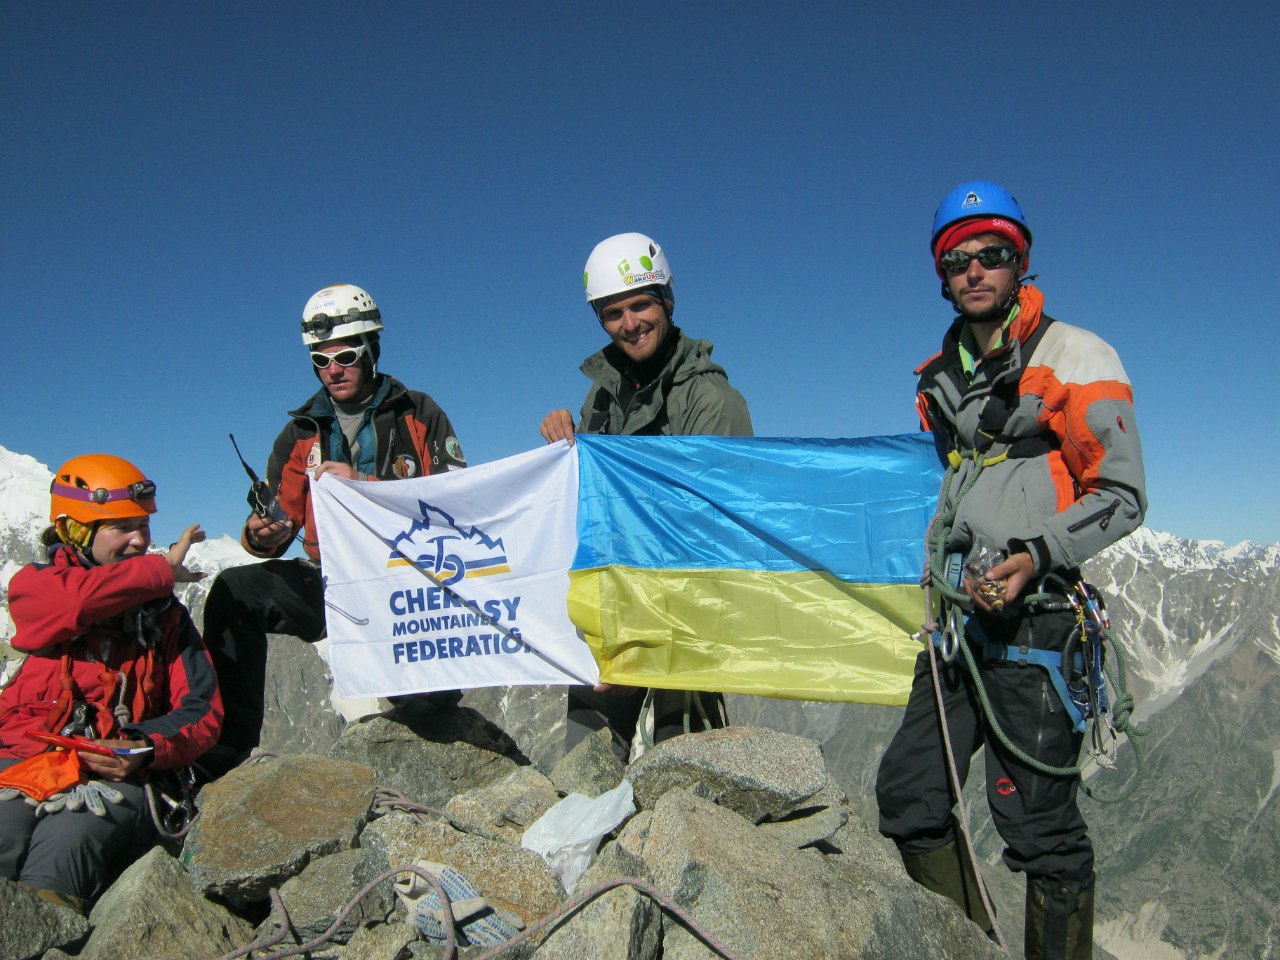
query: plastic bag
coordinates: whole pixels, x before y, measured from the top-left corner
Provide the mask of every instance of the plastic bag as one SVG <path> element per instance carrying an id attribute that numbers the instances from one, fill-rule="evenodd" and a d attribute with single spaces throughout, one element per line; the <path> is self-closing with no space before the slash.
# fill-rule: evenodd
<path id="1" fill-rule="evenodd" d="M 631 783 L 624 779 L 617 787 L 593 799 L 577 793 L 569 794 L 527 829 L 522 838 L 522 847 L 542 856 L 558 875 L 567 893 L 572 893 L 582 875 L 591 864 L 602 839 L 636 811 Z"/>

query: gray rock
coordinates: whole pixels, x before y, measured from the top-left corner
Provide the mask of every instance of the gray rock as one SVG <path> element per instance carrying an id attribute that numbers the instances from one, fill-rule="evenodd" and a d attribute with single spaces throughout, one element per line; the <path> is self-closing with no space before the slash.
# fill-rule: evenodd
<path id="1" fill-rule="evenodd" d="M 375 771 L 378 785 L 396 788 L 416 803 L 442 808 L 454 795 L 490 784 L 513 772 L 524 760 L 513 740 L 473 710 L 461 708 L 441 712 L 412 706 L 399 708 L 386 715 L 349 724 L 331 750 L 331 757 L 369 766 Z"/>
<path id="2" fill-rule="evenodd" d="M 538 960 L 656 960 L 661 956 L 662 924 L 660 910 L 649 897 L 628 886 L 621 886 L 607 891 L 577 911 L 555 930 L 531 955 Z"/>
<path id="3" fill-rule="evenodd" d="M 468 878 L 493 908 L 514 913 L 529 925 L 559 908 L 564 900 L 565 892 L 557 877 L 540 856 L 512 845 L 466 834 L 441 823 L 420 824 L 407 814 L 394 813 L 369 823 L 361 837 L 361 846 L 366 859 L 366 868 L 371 878 L 390 868 L 411 865 L 419 859 L 453 866 Z"/>
<path id="4" fill-rule="evenodd" d="M 335 920 L 337 915 L 373 877 L 367 875 L 363 853 L 356 848 L 313 860 L 300 874 L 287 880 L 278 891 L 295 935 L 290 942 L 307 942 L 325 933 Z M 394 911 L 395 897 L 391 886 L 388 882 L 377 886 L 351 911 L 348 918 L 330 938 L 335 943 L 346 943 L 360 924 L 384 920 Z M 277 929 L 275 918 L 269 918 L 255 931 L 259 939 L 269 938 Z"/>
<path id="5" fill-rule="evenodd" d="M 652 811 L 641 811 L 628 820 L 616 838 L 604 845 L 577 885 L 576 891 L 579 895 L 606 880 L 622 877 L 633 877 L 645 880 L 651 880 L 643 855 L 643 849 L 652 815 Z"/>
<path id="6" fill-rule="evenodd" d="M 253 941 L 252 926 L 196 892 L 181 864 L 158 846 L 131 865 L 94 906 L 90 918 L 94 930 L 80 956 L 84 960 L 116 960 L 123 957 L 139 960 L 154 958 L 203 958 L 223 954 Z"/>
<path id="7" fill-rule="evenodd" d="M 824 807 L 813 813 L 774 822 L 767 822 L 760 824 L 760 829 L 770 836 L 798 849 L 819 844 L 828 841 L 844 827 L 850 818 L 848 812 L 840 808 Z"/>
<path id="8" fill-rule="evenodd" d="M 332 677 L 328 667 L 313 644 L 286 635 L 271 635 L 269 639 L 265 692 L 265 711 L 260 748 L 278 754 L 326 754 L 345 728 L 345 722 L 332 703 Z"/>
<path id="9" fill-rule="evenodd" d="M 519 846 L 525 830 L 560 799 L 550 779 L 531 766 L 517 768 L 500 780 L 453 797 L 446 805 L 445 810 L 455 824 L 467 832 L 493 840 L 501 840 Z"/>
<path id="10" fill-rule="evenodd" d="M 89 931 L 89 922 L 73 910 L 50 903 L 40 898 L 27 886 L 0 877 L 0 960 L 23 960 L 39 956 L 50 949 L 68 945 L 82 938 Z"/>
<path id="11" fill-rule="evenodd" d="M 261 759 L 243 766 L 204 788 L 198 799 L 200 815 L 186 839 L 184 861 L 198 890 L 226 897 L 247 900 L 264 899 L 269 889 L 300 873 L 312 859 L 353 847 L 367 816 L 374 793 L 373 771 L 367 766 L 311 755 Z"/>
<path id="12" fill-rule="evenodd" d="M 663 795 L 674 788 L 686 788 L 755 822 L 781 818 L 826 787 L 830 780 L 817 743 L 806 738 L 759 728 L 732 727 L 726 729 L 681 736 L 657 745 L 628 768 L 627 775 L 634 788 L 638 807 L 651 810 Z"/>
<path id="13" fill-rule="evenodd" d="M 593 798 L 616 787 L 624 777 L 626 768 L 611 749 L 611 732 L 603 727 L 584 738 L 551 769 L 550 780 L 562 794 L 579 793 Z"/>
<path id="14" fill-rule="evenodd" d="M 475 710 L 513 737 L 519 749 L 540 771 L 547 773 L 564 754 L 564 742 L 566 723 L 566 688 L 561 686 L 516 686 L 473 689 L 464 694 L 462 704 Z"/>
<path id="15" fill-rule="evenodd" d="M 915 956 L 946 956 L 954 959 L 1004 956 L 950 904 L 944 904 L 909 881 L 894 891 L 855 881 L 830 867 L 818 852 L 797 850 L 770 837 L 734 813 L 683 790 L 673 790 L 656 804 L 643 851 L 657 887 L 666 891 L 709 932 L 743 960 L 790 960 L 798 956 L 813 960 L 845 960 Z M 664 921 L 663 957 L 667 960 L 705 960 L 707 948 L 678 923 Z"/>
<path id="16" fill-rule="evenodd" d="M 416 928 L 401 922 L 364 924 L 356 930 L 345 947 L 340 947 L 332 953 L 336 960 L 408 960 L 415 955 L 410 946 L 420 939 Z"/>

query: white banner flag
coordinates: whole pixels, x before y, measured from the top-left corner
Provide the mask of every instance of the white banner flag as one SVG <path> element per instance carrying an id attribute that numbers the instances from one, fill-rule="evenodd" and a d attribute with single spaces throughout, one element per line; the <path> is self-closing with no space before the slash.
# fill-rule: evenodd
<path id="1" fill-rule="evenodd" d="M 311 486 L 322 554 L 331 667 L 339 693 L 349 698 L 505 685 L 598 683 L 598 667 L 567 613 L 568 572 L 576 549 L 577 489 L 577 449 L 562 442 L 502 460 L 436 476 L 385 482 L 344 481 L 327 474 Z"/>

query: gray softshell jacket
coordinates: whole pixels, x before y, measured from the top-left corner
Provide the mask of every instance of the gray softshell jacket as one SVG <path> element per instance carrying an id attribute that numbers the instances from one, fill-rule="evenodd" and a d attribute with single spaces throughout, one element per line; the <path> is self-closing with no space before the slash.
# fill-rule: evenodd
<path id="1" fill-rule="evenodd" d="M 950 488 L 952 499 L 964 487 L 975 452 L 992 459 L 959 505 L 948 547 L 966 553 L 982 542 L 992 547 L 1030 551 L 1038 572 L 1070 570 L 1141 525 L 1146 508 L 1145 475 L 1129 380 L 1114 349 L 1094 334 L 1040 314 L 1041 295 L 1032 287 L 1023 287 L 1023 312 L 1011 329 L 1011 343 L 982 361 L 970 381 L 962 369 L 957 345 L 963 321 L 957 320 L 947 335 L 942 352 L 919 369 L 918 408 L 945 465 L 955 450 L 963 457 Z"/>

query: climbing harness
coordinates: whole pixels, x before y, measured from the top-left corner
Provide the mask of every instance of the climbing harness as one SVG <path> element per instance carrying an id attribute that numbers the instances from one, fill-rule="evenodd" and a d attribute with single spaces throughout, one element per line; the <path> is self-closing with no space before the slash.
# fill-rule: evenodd
<path id="1" fill-rule="evenodd" d="M 1082 782 L 1085 794 L 1098 802 L 1116 802 L 1129 798 L 1145 780 L 1144 753 L 1138 740 L 1148 732 L 1130 721 L 1134 703 L 1127 690 L 1124 652 L 1114 640 L 1101 596 L 1087 583 L 1070 584 L 1054 573 L 1041 578 L 1037 592 L 1022 596 L 1023 605 L 1041 612 L 1074 611 L 1078 628 L 1063 652 L 992 643 L 975 616 L 964 616 L 972 602 L 961 588 L 962 572 L 958 556 L 946 550 L 958 506 L 986 467 L 1004 459 L 1006 454 L 986 459 L 976 452 L 969 458 L 972 465 L 953 503 L 948 507 L 951 485 L 964 457 L 952 450 L 942 484 L 938 509 L 927 534 L 929 583 L 940 591 L 944 629 L 932 620 L 932 599 L 927 593 L 926 610 L 932 621 L 923 628 L 946 662 L 951 663 L 959 652 L 971 677 L 986 720 L 996 738 L 1012 756 L 1033 769 L 1050 776 L 1073 777 L 1081 775 L 1081 766 L 1055 767 L 1031 757 L 1013 743 L 995 716 L 980 673 L 978 657 L 1036 665 L 1044 670 L 1079 734 L 1093 721 L 1089 753 L 1102 767 L 1114 768 L 1119 732 L 1128 736 L 1134 752 L 1136 770 L 1127 787 L 1115 795 L 1104 795 Z M 1105 653 L 1109 647 L 1117 664 L 1113 672 Z"/>
<path id="2" fill-rule="evenodd" d="M 952 791 L 958 808 L 958 820 L 984 908 L 991 919 L 994 936 L 1001 947 L 1008 950 L 985 884 L 976 868 L 977 859 L 945 712 L 938 659 L 950 665 L 960 654 L 972 680 L 987 724 L 998 741 L 1018 760 L 1047 776 L 1080 777 L 1081 766 L 1054 767 L 1029 756 L 1012 742 L 993 713 L 973 648 L 976 644 L 987 662 L 1002 660 L 1037 666 L 1045 671 L 1071 717 L 1075 733 L 1083 732 L 1091 719 L 1090 755 L 1102 766 L 1113 768 L 1118 731 L 1128 735 L 1134 751 L 1136 771 L 1127 789 L 1114 796 L 1101 796 L 1081 781 L 1085 794 L 1102 803 L 1127 799 L 1143 781 L 1143 754 L 1137 739 L 1147 732 L 1128 721 L 1134 704 L 1126 688 L 1123 651 L 1113 640 L 1101 595 L 1083 580 L 1072 586 L 1054 573 L 1041 578 L 1037 593 L 1022 596 L 1023 604 L 1043 611 L 1073 609 L 1079 630 L 1063 652 L 996 644 L 983 631 L 976 617 L 964 615 L 972 607 L 970 598 L 963 590 L 963 556 L 946 550 L 959 504 L 985 468 L 1008 458 L 1009 450 L 990 458 L 975 450 L 970 458 L 972 465 L 952 505 L 947 506 L 954 477 L 966 458 L 954 449 L 948 457 L 937 509 L 926 536 L 927 572 L 924 581 L 926 622 L 916 637 L 924 642 L 929 654 L 934 694 Z M 1114 653 L 1119 670 L 1113 675 L 1107 665 L 1105 652 L 1108 645 Z M 933 587 L 940 591 L 940 617 L 934 617 Z M 1116 695 L 1108 695 L 1107 683 Z"/>

